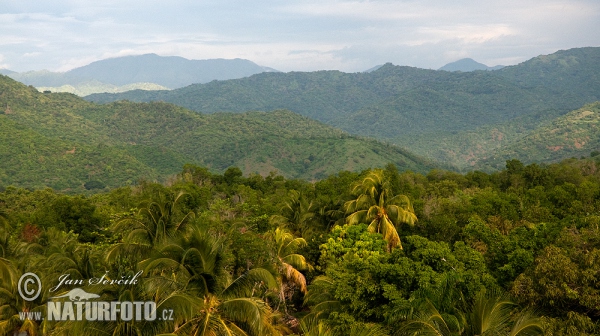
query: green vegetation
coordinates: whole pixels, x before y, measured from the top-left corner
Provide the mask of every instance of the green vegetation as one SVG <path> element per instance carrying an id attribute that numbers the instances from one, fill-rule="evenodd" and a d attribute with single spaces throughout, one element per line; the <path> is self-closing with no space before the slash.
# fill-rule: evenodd
<path id="1" fill-rule="evenodd" d="M 71 94 L 42 93 L 4 77 L 0 77 L 0 149 L 4 156 L 0 164 L 0 186 L 15 185 L 32 188 L 48 187 L 67 192 L 100 191 L 102 185 L 110 188 L 137 183 L 141 179 L 165 181 L 187 163 L 201 164 L 216 172 L 221 172 L 231 166 L 239 166 L 244 174 L 268 174 L 275 172 L 294 178 L 319 179 L 343 170 L 358 171 L 392 162 L 404 170 L 425 172 L 437 165 L 392 145 L 348 135 L 344 132 L 287 111 L 203 115 L 167 103 L 141 103 L 121 102 L 105 105 L 89 103 Z"/>
<path id="2" fill-rule="evenodd" d="M 501 163 L 513 157 L 527 163 L 534 162 L 555 162 L 564 158 L 586 156 L 592 151 L 600 148 L 600 102 L 587 105 L 580 109 L 570 112 L 565 115 L 544 122 L 525 135 L 502 146 L 492 154 L 478 162 L 477 166 L 484 169 L 499 168 Z"/>
<path id="3" fill-rule="evenodd" d="M 166 101 L 204 113 L 227 111 L 270 110 L 284 108 L 356 135 L 367 136 L 397 144 L 421 155 L 464 169 L 469 169 L 480 160 L 492 156 L 500 144 L 517 140 L 540 124 L 595 101 L 600 101 L 600 48 L 578 48 L 537 57 L 523 63 L 493 71 L 478 71 L 463 73 L 420 69 L 387 64 L 374 71 L 366 73 L 345 73 L 334 71 L 275 73 L 263 73 L 246 78 L 195 85 L 171 91 L 133 91 L 115 95 L 105 94 L 91 95 L 85 99 L 103 103 L 124 99 L 135 101 Z"/>
<path id="4" fill-rule="evenodd" d="M 394 165 L 356 173 L 343 171 L 317 182 L 288 179 L 278 175 L 244 177 L 237 167 L 215 175 L 205 168 L 187 164 L 167 185 L 145 182 L 88 196 L 78 195 L 66 196 L 49 189 L 27 190 L 10 186 L 0 193 L 0 324 L 1 335 L 27 330 L 30 334 L 143 335 L 361 335 L 384 336 L 425 334 L 446 335 L 597 335 L 600 330 L 600 216 L 600 163 L 597 156 L 544 166 L 524 165 L 518 160 L 507 161 L 505 169 L 494 173 L 472 172 L 465 175 L 436 169 L 426 174 L 398 171 Z M 159 309 L 173 309 L 172 321 L 51 321 L 21 320 L 18 312 L 43 312 L 59 276 L 68 273 L 74 279 L 130 276 L 143 270 L 137 285 L 111 286 L 64 284 L 60 294 L 76 287 L 100 295 L 99 301 L 154 301 Z M 23 301 L 16 288 L 19 277 L 26 272 L 36 272 L 43 281 L 42 295 L 32 301 Z M 386 222 L 402 241 L 402 248 L 390 247 L 389 233 L 374 228 Z M 368 208 L 365 216 L 356 214 Z"/>

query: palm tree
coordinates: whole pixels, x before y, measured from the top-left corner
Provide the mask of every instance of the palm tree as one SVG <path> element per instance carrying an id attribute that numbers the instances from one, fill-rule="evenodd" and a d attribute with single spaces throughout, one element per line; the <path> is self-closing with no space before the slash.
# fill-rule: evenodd
<path id="1" fill-rule="evenodd" d="M 302 238 L 296 237 L 285 229 L 278 228 L 270 234 L 275 243 L 280 275 L 280 291 L 279 295 L 280 303 L 283 302 L 287 313 L 287 306 L 285 305 L 286 297 L 285 293 L 289 283 L 292 283 L 299 287 L 301 293 L 306 293 L 307 289 L 305 276 L 299 271 L 311 270 L 312 266 L 308 263 L 303 255 L 296 253 L 298 249 L 307 245 L 306 241 Z"/>
<path id="2" fill-rule="evenodd" d="M 396 227 L 403 223 L 413 225 L 417 220 L 414 210 L 407 196 L 403 195 L 391 195 L 389 183 L 385 180 L 383 170 L 378 169 L 372 171 L 359 183 L 353 188 L 352 193 L 358 198 L 345 203 L 344 206 L 347 216 L 345 221 L 349 224 L 369 223 L 368 231 L 382 234 L 384 239 L 388 242 L 388 250 L 397 247 L 402 248 L 401 242 Z"/>
<path id="3" fill-rule="evenodd" d="M 313 280 L 309 286 L 308 291 L 304 298 L 304 306 L 310 306 L 310 313 L 306 315 L 303 319 L 310 323 L 309 324 L 313 325 L 319 321 L 328 317 L 332 313 L 340 311 L 342 306 L 340 302 L 333 294 L 335 290 L 335 285 L 334 280 L 326 276 L 318 276 Z"/>
<path id="4" fill-rule="evenodd" d="M 151 276 L 147 281 L 149 285 L 148 290 L 152 297 L 163 297 L 166 293 L 181 291 L 180 297 L 172 298 L 172 304 L 179 305 L 184 293 L 191 300 L 188 306 L 191 310 L 179 323 L 173 324 L 172 335 L 277 335 L 272 323 L 273 312 L 260 295 L 277 288 L 277 284 L 274 277 L 269 271 L 260 268 L 252 269 L 229 284 L 225 279 L 227 274 L 223 273 L 223 239 L 212 236 L 204 226 L 192 225 L 187 232 L 160 245 L 151 257 L 139 263 L 139 267 Z"/>
<path id="5" fill-rule="evenodd" d="M 92 277 L 94 273 L 94 262 L 92 252 L 92 248 L 88 245 L 80 245 L 75 234 L 65 232 L 55 228 L 49 228 L 42 233 L 40 237 L 40 241 L 47 245 L 44 250 L 45 259 L 40 263 L 40 268 L 43 270 L 44 276 L 50 283 L 55 282 L 60 275 L 69 273 L 73 279 L 88 279 Z"/>
<path id="6" fill-rule="evenodd" d="M 535 316 L 532 312 L 524 311 L 517 315 L 517 320 L 514 322 L 514 309 L 515 305 L 506 294 L 501 293 L 497 291 L 487 291 L 484 289 L 477 294 L 470 310 L 466 312 L 466 320 L 465 335 L 471 336 L 482 335 L 488 335 L 493 336 L 498 335 L 521 336 L 539 335 L 543 334 L 543 328 L 540 319 Z"/>
<path id="7" fill-rule="evenodd" d="M 143 202 L 136 216 L 128 216 L 116 222 L 112 229 L 116 232 L 124 232 L 125 236 L 122 242 L 114 245 L 108 253 L 106 257 L 108 261 L 112 262 L 120 256 L 147 256 L 154 247 L 181 232 L 185 229 L 186 225 L 195 215 L 192 211 L 185 214 L 178 215 L 178 204 L 187 193 L 180 192 L 176 195 L 170 194 L 169 195 L 159 194 L 158 199 Z"/>
<path id="8" fill-rule="evenodd" d="M 397 336 L 403 335 L 410 336 L 418 335 L 445 336 L 456 336 L 461 335 L 462 329 L 456 318 L 452 315 L 440 313 L 438 310 L 428 298 L 414 303 L 413 310 L 410 311 L 407 322 L 403 323 L 396 333 Z"/>
<path id="9" fill-rule="evenodd" d="M 350 326 L 344 326 L 344 331 L 337 330 L 323 321 L 309 315 L 302 319 L 300 325 L 301 335 L 304 336 L 387 336 L 388 334 L 382 327 L 372 324 L 357 324 Z"/>
<path id="10" fill-rule="evenodd" d="M 306 197 L 296 190 L 290 190 L 280 210 L 281 215 L 274 215 L 270 218 L 270 222 L 277 227 L 285 227 L 294 234 L 304 235 L 310 231 L 310 227 L 315 217 L 316 205 L 311 201 L 309 202 Z"/>
<path id="11" fill-rule="evenodd" d="M 153 256 L 141 262 L 138 266 L 148 274 L 158 275 L 154 281 L 168 282 L 172 281 L 183 286 L 187 291 L 193 291 L 195 295 L 202 296 L 215 292 L 218 284 L 218 278 L 222 274 L 224 254 L 223 249 L 223 239 L 211 236 L 205 228 L 195 225 L 188 232 L 177 237 L 157 248 Z"/>
<path id="12" fill-rule="evenodd" d="M 249 271 L 229 284 L 222 290 L 217 293 L 210 293 L 196 299 L 195 303 L 196 311 L 194 317 L 177 327 L 171 335 L 191 335 L 198 336 L 221 335 L 234 335 L 255 336 L 280 335 L 277 329 L 272 323 L 273 312 L 268 304 L 257 295 L 276 288 L 276 282 L 271 273 L 264 269 L 257 268 Z"/>
<path id="13" fill-rule="evenodd" d="M 473 302 L 469 305 L 464 304 L 458 311 L 451 313 L 438 310 L 433 301 L 428 298 L 417 299 L 412 302 L 409 312 L 406 316 L 406 320 L 395 335 L 399 336 L 404 335 L 408 336 L 421 335 L 455 336 L 531 336 L 543 334 L 543 327 L 540 319 L 529 311 L 516 312 L 514 303 L 504 294 L 497 291 L 487 291 L 483 288 L 476 296 Z"/>
<path id="14" fill-rule="evenodd" d="M 30 336 L 44 335 L 47 323 L 46 321 L 41 322 L 28 319 L 22 320 L 19 314 L 21 312 L 37 312 L 41 313 L 45 311 L 45 302 L 42 295 L 33 301 L 27 301 L 22 298 L 18 291 L 18 281 L 20 277 L 24 272 L 18 266 L 5 259 L 0 259 L 0 334 L 5 335 L 11 335 L 16 331 L 26 331 Z"/>
<path id="15" fill-rule="evenodd" d="M 195 308 L 195 297 L 180 290 L 172 290 L 163 288 L 159 289 L 150 281 L 144 281 L 134 287 L 112 285 L 104 287 L 100 293 L 96 292 L 101 295 L 101 300 L 105 301 L 136 302 L 143 302 L 154 301 L 156 305 L 156 312 L 160 320 L 160 313 L 166 310 L 172 312 L 168 320 L 154 321 L 138 321 L 134 320 L 128 321 L 119 320 L 111 321 L 67 321 L 59 322 L 53 329 L 53 334 L 60 335 L 75 335 L 98 336 L 106 335 L 125 336 L 154 335 L 171 331 L 193 316 L 193 312 Z M 132 276 L 134 272 L 128 271 L 119 275 Z"/>

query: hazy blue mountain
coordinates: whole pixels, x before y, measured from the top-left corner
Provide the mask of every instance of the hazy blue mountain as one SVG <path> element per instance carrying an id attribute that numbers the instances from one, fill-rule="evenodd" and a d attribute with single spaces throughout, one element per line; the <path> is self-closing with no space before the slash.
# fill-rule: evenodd
<path id="1" fill-rule="evenodd" d="M 0 74 L 4 75 L 8 75 L 13 74 L 16 72 L 6 69 L 0 69 Z"/>
<path id="2" fill-rule="evenodd" d="M 190 60 L 180 57 L 173 56 L 165 57 L 154 54 L 147 54 L 139 56 L 128 56 L 97 61 L 86 66 L 74 69 L 68 72 L 68 75 L 81 78 L 93 78 L 102 82 L 119 85 L 141 82 L 154 83 L 171 88 L 177 88 L 196 83 L 205 83 L 215 80 L 223 80 L 240 78 L 263 72 L 272 70 L 258 65 L 248 60 L 240 59 L 224 59 Z"/>
<path id="3" fill-rule="evenodd" d="M 439 70 L 450 71 L 456 71 L 467 72 L 479 70 L 497 70 L 502 68 L 505 66 L 499 65 L 492 67 L 490 67 L 484 64 L 478 62 L 470 58 L 465 58 L 463 59 L 449 63 L 440 68 Z"/>
<path id="4" fill-rule="evenodd" d="M 25 84 L 40 87 L 59 87 L 65 85 L 76 86 L 93 82 L 98 82 L 109 85 L 120 86 L 137 83 L 152 83 L 172 89 L 181 87 L 196 83 L 205 83 L 215 80 L 223 80 L 240 78 L 263 72 L 274 72 L 274 69 L 260 66 L 248 60 L 240 59 L 225 59 L 191 60 L 174 56 L 165 57 L 154 54 L 127 56 L 102 60 L 62 73 L 51 72 L 46 70 L 21 73 L 9 73 L 10 77 Z"/>

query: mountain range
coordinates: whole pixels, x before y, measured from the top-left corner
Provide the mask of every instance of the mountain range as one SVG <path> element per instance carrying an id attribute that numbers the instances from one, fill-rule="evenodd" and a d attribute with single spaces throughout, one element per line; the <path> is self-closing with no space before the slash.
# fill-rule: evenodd
<path id="1" fill-rule="evenodd" d="M 66 72 L 34 71 L 19 73 L 8 70 L 1 70 L 3 74 L 23 83 L 37 87 L 42 91 L 46 90 L 82 94 L 88 94 L 96 92 L 120 92 L 133 89 L 144 89 L 148 90 L 180 88 L 195 83 L 205 83 L 215 80 L 224 80 L 244 77 L 263 72 L 272 72 L 276 70 L 258 65 L 248 60 L 240 59 L 223 59 L 189 60 L 182 57 L 172 56 L 165 57 L 154 54 L 144 54 L 146 55 L 128 56 L 108 59 L 97 61 L 85 66 L 76 68 Z"/>
<path id="2" fill-rule="evenodd" d="M 277 73 L 261 73 L 245 78 L 192 85 L 171 91 L 131 91 L 119 94 L 95 94 L 85 98 L 90 101 L 103 103 L 125 99 L 138 102 L 165 101 L 203 113 L 287 109 L 353 134 L 375 138 L 399 145 L 421 155 L 467 170 L 479 168 L 478 162 L 489 157 L 502 146 L 518 140 L 544 122 L 563 115 L 586 104 L 600 100 L 600 48 L 589 47 L 559 51 L 553 54 L 539 56 L 519 64 L 492 71 L 456 72 L 430 70 L 386 64 L 371 72 L 351 73 L 331 71 Z"/>
<path id="3" fill-rule="evenodd" d="M 358 137 L 288 111 L 200 114 L 172 104 L 159 102 L 147 103 L 119 102 L 103 105 L 88 102 L 74 95 L 65 93 L 44 93 L 4 76 L 0 76 L 0 180 L 0 186 L 16 185 L 33 188 L 51 187 L 64 192 L 84 192 L 87 185 L 114 187 L 133 184 L 142 179 L 163 181 L 180 170 L 187 163 L 204 166 L 215 172 L 221 172 L 232 166 L 238 166 L 246 175 L 256 173 L 264 175 L 275 172 L 291 178 L 319 179 L 343 170 L 356 171 L 393 163 L 403 170 L 426 172 L 438 165 L 393 145 Z"/>

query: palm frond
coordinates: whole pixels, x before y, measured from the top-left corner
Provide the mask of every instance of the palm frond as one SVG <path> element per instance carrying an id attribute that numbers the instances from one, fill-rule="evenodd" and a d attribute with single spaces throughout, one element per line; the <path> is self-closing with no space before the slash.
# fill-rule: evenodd
<path id="1" fill-rule="evenodd" d="M 536 336 L 544 334 L 544 330 L 543 326 L 542 319 L 538 317 L 533 311 L 527 311 L 527 310 L 520 313 L 514 325 L 510 332 L 509 336 Z"/>
<path id="2" fill-rule="evenodd" d="M 476 296 L 471 311 L 466 314 L 468 328 L 471 334 L 480 335 L 487 333 L 493 334 L 494 333 L 498 334 L 505 330 L 509 329 L 510 313 L 515 304 L 510 300 L 506 294 L 494 290 L 488 291 L 483 288 Z"/>
<path id="3" fill-rule="evenodd" d="M 274 289 L 278 287 L 275 277 L 267 270 L 263 268 L 256 268 L 248 271 L 236 279 L 223 290 L 222 295 L 224 298 L 230 297 L 251 296 L 253 291 L 254 290 L 261 287 L 269 289 Z"/>

